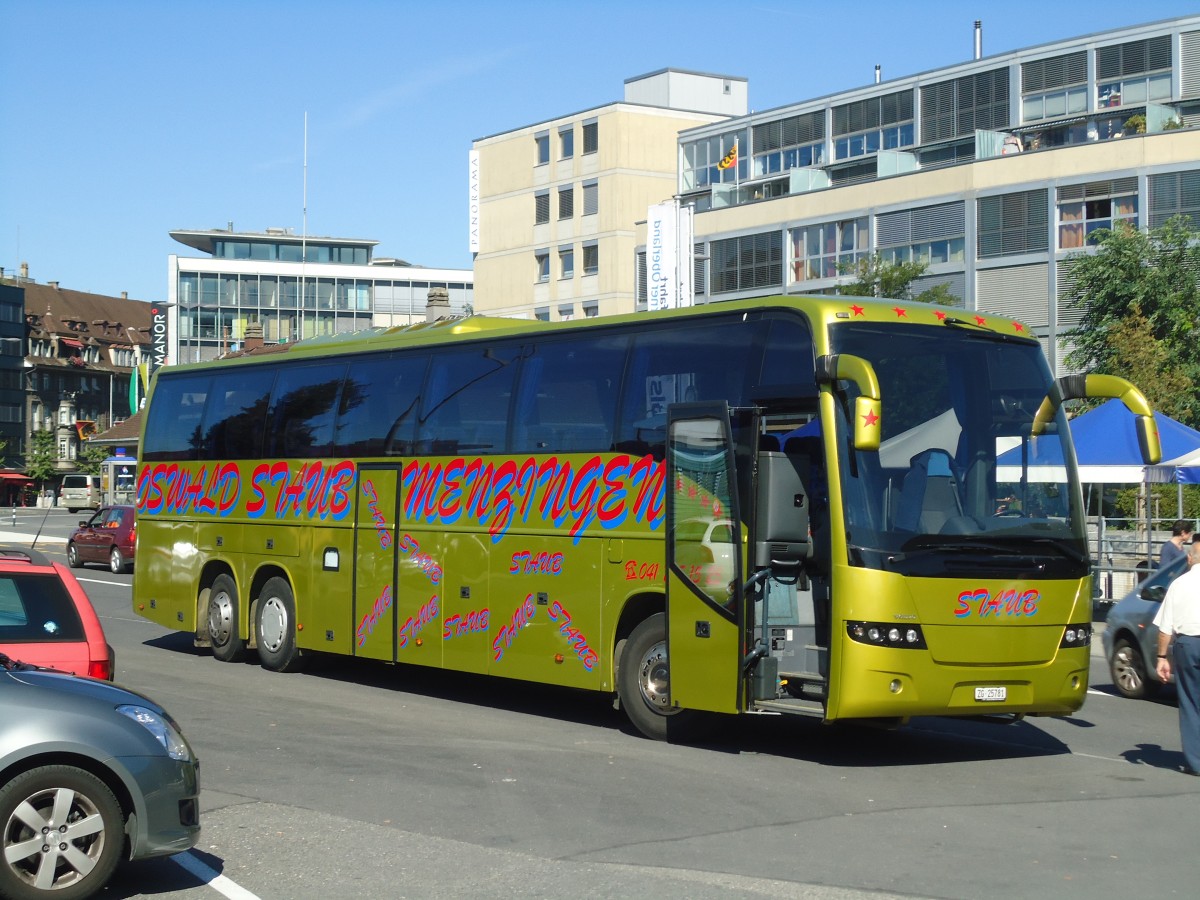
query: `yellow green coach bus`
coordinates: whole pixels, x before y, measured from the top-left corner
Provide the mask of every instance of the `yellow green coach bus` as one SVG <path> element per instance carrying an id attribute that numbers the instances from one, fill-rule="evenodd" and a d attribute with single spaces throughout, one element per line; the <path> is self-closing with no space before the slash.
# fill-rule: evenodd
<path id="1" fill-rule="evenodd" d="M 1085 700 L 1091 635 L 1091 581 L 1084 512 L 1063 401 L 1084 396 L 1120 396 L 1136 420 L 1147 462 L 1160 455 L 1151 410 L 1138 390 L 1111 375 L 1052 377 L 1038 341 L 1018 322 L 945 307 L 850 297 L 794 296 L 555 324 L 475 316 L 303 341 L 209 363 L 159 369 L 148 402 L 137 477 L 138 541 L 133 603 L 139 615 L 187 633 L 225 662 L 254 653 L 267 669 L 289 671 L 318 651 L 612 693 L 634 726 L 650 738 L 684 737 L 706 713 L 756 712 L 901 723 L 916 715 L 1070 714 Z"/>

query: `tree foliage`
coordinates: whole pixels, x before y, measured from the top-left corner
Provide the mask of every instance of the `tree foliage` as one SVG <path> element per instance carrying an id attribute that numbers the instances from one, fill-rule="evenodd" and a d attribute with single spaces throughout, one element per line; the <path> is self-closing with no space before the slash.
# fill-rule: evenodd
<path id="1" fill-rule="evenodd" d="M 1195 389 L 1200 383 L 1200 304 L 1200 248 L 1188 218 L 1177 217 L 1146 233 L 1126 223 L 1093 233 L 1097 251 L 1072 256 L 1069 270 L 1074 283 L 1066 297 L 1068 304 L 1082 310 L 1080 324 L 1067 335 L 1076 345 L 1066 362 L 1081 370 L 1118 375 L 1133 379 L 1155 407 L 1193 427 L 1200 426 L 1200 397 Z"/>
<path id="2" fill-rule="evenodd" d="M 83 446 L 80 454 L 76 461 L 78 468 L 83 472 L 90 475 L 97 475 L 101 473 L 103 461 L 111 454 L 108 446 L 87 441 Z"/>
<path id="3" fill-rule="evenodd" d="M 40 487 L 44 487 L 44 483 L 55 475 L 57 470 L 57 451 L 55 433 L 49 430 L 39 430 L 33 432 L 26 458 L 26 472 L 30 478 L 38 482 Z"/>
<path id="4" fill-rule="evenodd" d="M 839 269 L 845 274 L 854 274 L 854 282 L 838 286 L 837 292 L 842 295 L 883 297 L 944 305 L 959 305 L 960 301 L 950 291 L 946 284 L 938 284 L 914 296 L 912 292 L 914 282 L 928 270 L 928 264 L 908 261 L 896 262 L 885 262 L 876 254 L 859 260 L 854 265 L 844 265 Z"/>

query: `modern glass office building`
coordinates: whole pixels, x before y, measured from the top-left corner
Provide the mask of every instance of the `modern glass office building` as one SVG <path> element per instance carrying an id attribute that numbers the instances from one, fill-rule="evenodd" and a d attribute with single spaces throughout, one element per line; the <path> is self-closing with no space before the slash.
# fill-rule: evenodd
<path id="1" fill-rule="evenodd" d="M 448 292 L 451 314 L 462 314 L 473 302 L 473 273 L 469 270 L 427 268 L 373 255 L 377 241 L 297 235 L 290 229 L 272 228 L 262 232 L 236 232 L 228 230 L 170 231 L 173 239 L 207 255 L 201 258 L 170 255 L 167 318 L 168 361 L 185 363 L 213 359 L 240 346 L 249 325 L 260 325 L 265 343 L 289 342 L 319 335 L 346 333 L 376 326 L 404 325 L 423 320 L 430 288 L 443 288 Z"/>

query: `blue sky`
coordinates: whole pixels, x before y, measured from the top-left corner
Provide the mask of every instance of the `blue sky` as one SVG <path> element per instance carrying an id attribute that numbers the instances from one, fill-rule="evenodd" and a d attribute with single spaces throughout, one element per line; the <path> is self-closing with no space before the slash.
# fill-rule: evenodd
<path id="1" fill-rule="evenodd" d="M 880 64 L 884 80 L 967 60 L 973 53 L 973 21 L 982 19 L 984 55 L 1196 12 L 1196 2 L 978 2 L 791 2 L 787 0 L 610 2 L 434 2 L 223 0 L 187 4 L 170 0 L 0 0 L 0 264 L 9 274 L 28 261 L 32 279 L 78 290 L 150 300 L 166 299 L 167 255 L 195 253 L 167 237 L 172 229 L 291 227 L 301 232 L 304 202 L 304 116 L 308 116 L 307 233 L 378 240 L 377 253 L 432 267 L 471 267 L 467 238 L 467 157 L 471 140 L 622 99 L 624 79 L 668 66 L 747 77 L 751 109 L 766 109 L 869 83 Z"/>

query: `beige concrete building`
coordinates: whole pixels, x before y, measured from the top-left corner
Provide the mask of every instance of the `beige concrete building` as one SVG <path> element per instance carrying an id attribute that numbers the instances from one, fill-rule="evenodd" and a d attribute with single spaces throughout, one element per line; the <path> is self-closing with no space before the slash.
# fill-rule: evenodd
<path id="1" fill-rule="evenodd" d="M 746 79 L 668 69 L 627 80 L 623 101 L 556 118 L 474 141 L 471 157 L 472 187 L 471 249 L 475 253 L 474 309 L 483 314 L 557 320 L 634 311 L 636 223 L 646 220 L 649 205 L 671 200 L 676 191 L 679 131 L 747 113 Z"/>

